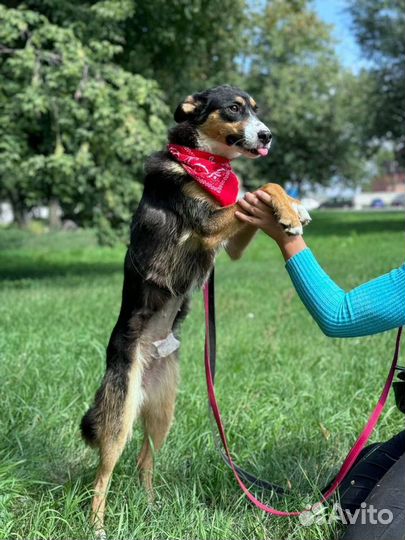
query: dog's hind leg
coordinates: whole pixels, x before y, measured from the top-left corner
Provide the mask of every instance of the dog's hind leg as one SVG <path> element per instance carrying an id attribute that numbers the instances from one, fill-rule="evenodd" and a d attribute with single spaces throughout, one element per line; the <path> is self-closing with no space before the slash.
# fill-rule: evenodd
<path id="1" fill-rule="evenodd" d="M 143 400 L 142 378 L 144 367 L 144 363 L 140 346 L 136 345 L 129 365 L 120 364 L 114 368 L 107 370 L 102 386 L 97 394 L 95 404 L 87 414 L 87 422 L 92 422 L 96 433 L 96 439 L 95 443 L 99 449 L 100 461 L 95 483 L 92 507 L 92 522 L 99 537 L 105 536 L 104 529 L 104 518 L 106 499 L 111 478 L 115 466 L 132 434 L 132 427 L 141 409 Z"/>
<path id="2" fill-rule="evenodd" d="M 150 323 L 142 338 L 150 344 L 155 345 L 151 350 L 151 359 L 144 371 L 143 385 L 145 397 L 141 411 L 144 429 L 144 442 L 137 462 L 142 480 L 150 500 L 153 500 L 153 469 L 154 453 L 161 448 L 169 432 L 174 415 L 175 403 L 179 374 L 178 350 L 177 331 L 188 310 L 188 298 L 175 298 L 168 302 L 164 308 Z M 166 344 L 161 348 L 157 348 L 155 343 Z M 161 340 L 165 337 L 164 342 L 155 340 Z"/>
<path id="3" fill-rule="evenodd" d="M 109 485 L 114 468 L 124 448 L 125 444 L 124 440 L 117 441 L 107 437 L 100 446 L 100 463 L 94 488 L 94 495 L 92 503 L 92 523 L 95 529 L 97 538 L 105 538 L 104 525 L 104 518 L 106 501 Z"/>
<path id="4" fill-rule="evenodd" d="M 140 471 L 141 478 L 148 495 L 150 502 L 154 499 L 153 486 L 153 471 L 154 453 L 160 449 L 169 433 L 174 415 L 176 394 L 177 390 L 179 365 L 178 364 L 178 350 L 165 358 L 155 359 L 151 369 L 145 371 L 144 379 L 145 389 L 145 400 L 141 409 L 144 431 L 144 440 L 137 464 Z"/>

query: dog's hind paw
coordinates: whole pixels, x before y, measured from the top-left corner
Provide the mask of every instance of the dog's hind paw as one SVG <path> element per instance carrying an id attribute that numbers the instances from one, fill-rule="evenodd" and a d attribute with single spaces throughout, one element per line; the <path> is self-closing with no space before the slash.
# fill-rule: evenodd
<path id="1" fill-rule="evenodd" d="M 106 531 L 103 529 L 97 529 L 95 533 L 95 539 L 98 540 L 108 540 L 107 537 Z"/>

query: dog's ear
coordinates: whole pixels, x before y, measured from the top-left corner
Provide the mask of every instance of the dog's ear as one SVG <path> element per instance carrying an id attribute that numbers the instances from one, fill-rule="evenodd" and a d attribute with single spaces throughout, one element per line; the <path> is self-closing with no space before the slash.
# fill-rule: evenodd
<path id="1" fill-rule="evenodd" d="M 175 111 L 174 115 L 174 119 L 176 123 L 180 123 L 186 121 L 191 120 L 196 117 L 201 108 L 202 103 L 197 94 L 187 97 L 183 102 L 179 104 Z"/>

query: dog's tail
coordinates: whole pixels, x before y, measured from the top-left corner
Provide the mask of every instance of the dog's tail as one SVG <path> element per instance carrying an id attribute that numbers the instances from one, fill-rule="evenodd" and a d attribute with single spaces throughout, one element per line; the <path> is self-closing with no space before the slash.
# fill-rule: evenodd
<path id="1" fill-rule="evenodd" d="M 82 437 L 86 443 L 91 447 L 96 448 L 99 443 L 98 439 L 97 426 L 98 425 L 97 418 L 96 410 L 94 406 L 86 412 L 81 421 L 80 428 Z"/>

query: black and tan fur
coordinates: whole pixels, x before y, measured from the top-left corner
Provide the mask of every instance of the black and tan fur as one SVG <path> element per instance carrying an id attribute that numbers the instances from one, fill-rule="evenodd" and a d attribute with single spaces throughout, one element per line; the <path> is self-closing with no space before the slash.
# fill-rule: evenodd
<path id="1" fill-rule="evenodd" d="M 152 495 L 153 453 L 161 447 L 169 431 L 173 418 L 178 377 L 178 351 L 163 358 L 156 357 L 153 342 L 165 339 L 171 331 L 178 339 L 181 322 L 187 314 L 189 298 L 193 290 L 201 287 L 209 274 L 219 248 L 224 245 L 232 258 L 238 258 L 255 231 L 234 218 L 235 206 L 223 208 L 192 179 L 167 151 L 163 150 L 151 156 L 146 164 L 143 195 L 132 222 L 130 245 L 125 258 L 121 309 L 108 344 L 106 372 L 93 404 L 82 419 L 81 428 L 84 439 L 99 450 L 100 462 L 95 485 L 95 494 L 92 507 L 94 523 L 98 532 L 103 534 L 105 503 L 108 486 L 114 468 L 131 434 L 134 422 L 141 417 L 144 429 L 144 443 L 137 461 L 147 491 Z M 242 140 L 248 118 L 256 118 L 256 104 L 247 94 L 229 86 L 222 86 L 187 98 L 176 110 L 175 117 L 177 124 L 169 133 L 170 142 L 236 157 L 241 154 L 256 157 L 257 151 L 252 142 Z M 286 228 L 301 227 L 300 219 L 283 190 L 279 186 L 270 184 L 264 188 L 273 196 L 275 212 L 279 220 Z M 256 145 L 270 144 L 269 132 Z"/>

